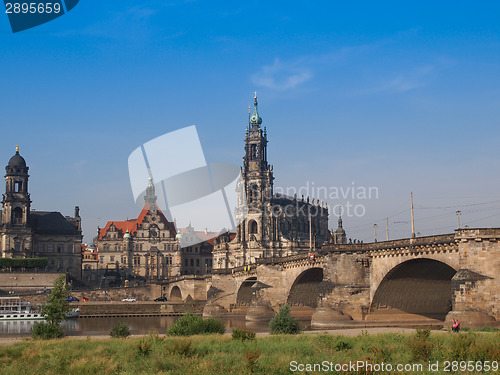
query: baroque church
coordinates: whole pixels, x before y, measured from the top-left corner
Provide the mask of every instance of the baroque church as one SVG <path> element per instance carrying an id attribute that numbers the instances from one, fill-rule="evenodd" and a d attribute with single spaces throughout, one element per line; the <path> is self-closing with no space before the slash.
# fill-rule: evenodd
<path id="1" fill-rule="evenodd" d="M 18 145 L 15 154 L 9 161 L 5 168 L 6 172 L 5 178 L 6 186 L 3 196 L 0 224 L 0 253 L 2 258 L 48 258 L 47 271 L 66 273 L 77 279 L 81 278 L 81 244 L 82 240 L 81 221 L 78 207 L 75 207 L 75 217 L 63 216 L 60 212 L 36 211 L 31 209 L 31 201 L 28 189 L 29 169 L 24 158 L 20 155 Z"/>
<path id="2" fill-rule="evenodd" d="M 238 223 L 235 237 L 227 235 L 221 235 L 215 240 L 213 268 L 218 269 L 232 268 L 256 263 L 259 259 L 288 256 L 297 254 L 306 253 L 319 247 L 324 243 L 332 240 L 328 225 L 328 206 L 318 200 L 294 196 L 292 197 L 273 193 L 274 170 L 268 161 L 267 152 L 267 129 L 262 127 L 262 118 L 258 112 L 257 94 L 254 101 L 254 111 L 250 118 L 245 137 L 245 153 L 241 170 L 242 179 L 237 188 L 239 200 L 235 215 Z M 337 237 L 342 238 L 342 232 Z"/>

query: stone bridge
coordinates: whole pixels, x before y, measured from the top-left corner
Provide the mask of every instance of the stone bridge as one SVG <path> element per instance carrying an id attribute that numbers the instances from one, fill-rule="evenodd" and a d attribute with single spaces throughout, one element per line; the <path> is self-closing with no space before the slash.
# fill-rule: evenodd
<path id="1" fill-rule="evenodd" d="M 275 311 L 284 303 L 289 303 L 292 307 L 315 311 L 328 309 L 341 319 L 381 321 L 409 321 L 430 319 L 444 321 L 446 316 L 459 318 L 466 326 L 495 325 L 500 319 L 499 303 L 500 285 L 500 228 L 461 229 L 452 234 L 413 238 L 364 244 L 341 244 L 324 246 L 311 260 L 309 254 L 301 254 L 285 258 L 261 259 L 249 266 L 215 272 L 207 277 L 185 276 L 176 280 L 171 280 L 162 286 L 164 294 L 171 300 L 200 299 L 213 301 L 229 312 L 243 311 L 256 299 L 268 305 Z M 251 290 L 258 281 L 260 291 Z"/>

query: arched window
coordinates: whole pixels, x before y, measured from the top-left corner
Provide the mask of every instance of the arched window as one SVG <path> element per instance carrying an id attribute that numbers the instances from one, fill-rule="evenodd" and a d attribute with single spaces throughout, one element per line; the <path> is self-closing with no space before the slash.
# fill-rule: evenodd
<path id="1" fill-rule="evenodd" d="M 251 220 L 249 223 L 249 233 L 252 234 L 256 234 L 258 233 L 258 229 L 257 222 L 255 220 Z"/>
<path id="2" fill-rule="evenodd" d="M 13 212 L 13 223 L 16 224 L 22 224 L 23 218 L 23 212 L 22 208 L 18 207 L 16 207 Z"/>

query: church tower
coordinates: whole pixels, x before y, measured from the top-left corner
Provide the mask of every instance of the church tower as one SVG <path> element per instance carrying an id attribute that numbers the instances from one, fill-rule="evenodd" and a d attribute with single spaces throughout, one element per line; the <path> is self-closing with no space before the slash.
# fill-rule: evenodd
<path id="1" fill-rule="evenodd" d="M 2 252 L 1 256 L 8 258 L 24 258 L 32 255 L 32 230 L 30 226 L 30 206 L 31 202 L 28 190 L 28 168 L 24 159 L 19 153 L 19 147 L 16 145 L 16 154 L 10 159 L 8 164 L 5 169 L 6 173 L 5 177 L 6 187 L 2 203 Z"/>
<path id="2" fill-rule="evenodd" d="M 5 226 L 28 227 L 30 211 L 30 196 L 28 192 L 28 168 L 24 159 L 19 153 L 19 146 L 16 146 L 16 154 L 10 160 L 6 168 L 6 173 L 5 177 L 6 187 L 2 203 L 2 224 Z"/>
<path id="3" fill-rule="evenodd" d="M 157 199 L 157 197 L 155 194 L 155 189 L 152 178 L 150 176 L 149 179 L 148 184 L 146 189 L 146 193 L 144 197 L 145 202 L 149 205 L 149 210 L 152 211 L 156 211 L 157 207 L 156 203 Z"/>
<path id="4" fill-rule="evenodd" d="M 248 210 L 246 218 L 240 225 L 238 231 L 238 236 L 239 242 L 246 243 L 253 242 L 265 247 L 273 240 L 271 233 L 269 230 L 271 222 L 271 201 L 273 194 L 273 167 L 268 163 L 267 156 L 267 132 L 261 128 L 262 120 L 258 112 L 258 107 L 257 96 L 255 93 L 254 104 L 254 111 L 252 115 L 249 119 L 249 128 L 247 128 L 245 140 L 245 155 L 243 159 L 242 176 L 244 184 Z"/>

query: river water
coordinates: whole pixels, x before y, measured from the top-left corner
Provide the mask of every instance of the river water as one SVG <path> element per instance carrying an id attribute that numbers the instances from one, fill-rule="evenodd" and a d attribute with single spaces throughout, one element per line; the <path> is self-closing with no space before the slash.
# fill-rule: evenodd
<path id="1" fill-rule="evenodd" d="M 164 334 L 172 325 L 178 317 L 125 317 L 121 318 L 83 318 L 66 320 L 62 322 L 62 326 L 67 336 L 85 336 L 108 335 L 117 322 L 122 322 L 128 325 L 132 335 L 137 334 L 146 334 L 151 333 Z M 31 335 L 31 331 L 34 321 L 0 321 L 0 337 L 25 337 Z M 227 331 L 236 327 L 248 329 L 258 332 L 268 332 L 268 322 L 260 322 L 258 323 L 245 321 L 244 317 L 231 317 L 219 319 L 224 322 Z M 310 325 L 310 321 L 299 321 L 304 329 Z"/>

